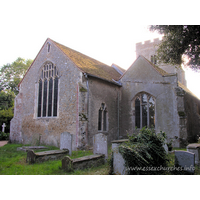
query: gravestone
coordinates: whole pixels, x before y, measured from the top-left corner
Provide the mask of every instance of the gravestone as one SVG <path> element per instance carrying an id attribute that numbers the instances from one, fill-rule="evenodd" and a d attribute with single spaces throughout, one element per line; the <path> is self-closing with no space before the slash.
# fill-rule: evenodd
<path id="1" fill-rule="evenodd" d="M 116 140 L 112 141 L 112 145 L 113 159 L 113 173 L 117 175 L 124 175 L 128 174 L 127 170 L 125 166 L 125 161 L 120 152 L 119 151 L 119 147 L 123 142 L 127 142 L 129 140 L 125 139 L 122 139 L 124 140 Z"/>
<path id="2" fill-rule="evenodd" d="M 109 158 L 108 157 L 108 148 L 107 139 L 107 135 L 101 133 L 97 133 L 99 134 L 94 135 L 93 140 L 93 153 L 96 154 L 103 154 L 105 155 L 105 159 Z"/>
<path id="3" fill-rule="evenodd" d="M 190 152 L 194 153 L 195 155 L 195 164 L 200 165 L 200 144 L 198 143 L 191 143 L 193 144 L 189 144 L 187 147 L 187 151 Z"/>
<path id="4" fill-rule="evenodd" d="M 68 149 L 69 151 L 69 155 L 71 155 L 72 151 L 72 135 L 68 132 L 63 132 L 62 134 L 61 132 L 60 141 L 60 147 L 61 151 L 63 149 Z"/>
<path id="5" fill-rule="evenodd" d="M 6 127 L 5 123 L 3 123 L 2 128 L 2 132 L 5 132 L 5 127 Z"/>
<path id="6" fill-rule="evenodd" d="M 194 174 L 195 170 L 195 154 L 190 152 L 184 151 L 175 151 L 175 166 L 177 167 L 181 167 L 181 169 L 188 172 L 192 174 Z"/>

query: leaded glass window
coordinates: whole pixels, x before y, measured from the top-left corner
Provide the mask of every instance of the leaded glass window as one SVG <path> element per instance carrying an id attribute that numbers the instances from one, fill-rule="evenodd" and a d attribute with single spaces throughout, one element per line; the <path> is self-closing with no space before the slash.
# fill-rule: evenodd
<path id="1" fill-rule="evenodd" d="M 146 127 L 154 128 L 155 126 L 155 99 L 151 95 L 144 93 L 140 93 L 134 98 L 135 116 L 135 127 L 139 128 Z"/>
<path id="2" fill-rule="evenodd" d="M 40 117 L 50 117 L 54 116 L 55 117 L 57 116 L 58 102 L 58 84 L 59 80 L 57 67 L 53 65 L 54 64 L 50 62 L 46 62 L 44 65 L 40 75 L 38 91 L 38 111 L 37 116 Z"/>

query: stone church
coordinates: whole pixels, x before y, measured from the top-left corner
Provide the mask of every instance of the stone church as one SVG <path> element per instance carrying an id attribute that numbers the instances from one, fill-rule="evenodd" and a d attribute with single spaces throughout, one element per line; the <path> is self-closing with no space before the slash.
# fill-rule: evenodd
<path id="1" fill-rule="evenodd" d="M 155 54 L 156 46 L 160 41 L 156 38 L 153 42 L 149 41 L 136 44 L 136 52 L 137 58 L 129 68 L 125 70 L 114 64 L 109 66 L 79 52 L 62 45 L 48 38 L 45 42 L 32 64 L 27 71 L 19 85 L 19 93 L 15 99 L 14 118 L 11 120 L 10 137 L 11 142 L 17 142 L 27 144 L 45 144 L 60 147 L 60 135 L 65 132 L 72 134 L 72 150 L 82 149 L 93 146 L 93 136 L 100 132 L 107 135 L 109 143 L 114 140 L 126 138 L 128 134 L 134 133 L 136 129 L 140 129 L 145 126 L 155 128 L 156 132 L 164 131 L 167 135 L 168 141 L 173 139 L 173 145 L 177 147 L 184 146 L 189 142 L 195 142 L 200 133 L 200 102 L 198 98 L 187 89 L 184 71 L 180 68 L 175 68 L 174 66 L 160 65 L 158 66 Z"/>

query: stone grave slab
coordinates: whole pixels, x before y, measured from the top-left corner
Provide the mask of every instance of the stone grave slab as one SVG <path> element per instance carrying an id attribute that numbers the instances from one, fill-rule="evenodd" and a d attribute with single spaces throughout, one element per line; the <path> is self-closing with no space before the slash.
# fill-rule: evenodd
<path id="1" fill-rule="evenodd" d="M 194 174 L 195 170 L 195 154 L 191 152 L 183 151 L 176 151 L 175 149 L 175 166 L 178 167 L 182 167 L 183 170 L 188 172 L 192 174 Z"/>
<path id="2" fill-rule="evenodd" d="M 61 151 L 63 149 L 68 149 L 69 151 L 69 155 L 71 155 L 72 151 L 72 135 L 68 132 L 63 132 L 62 134 L 61 132 L 60 141 L 60 147 Z"/>
<path id="3" fill-rule="evenodd" d="M 69 151 L 67 150 L 54 150 L 39 152 L 34 152 L 33 150 L 29 150 L 27 151 L 27 155 L 26 162 L 28 162 L 30 164 L 36 163 L 36 162 L 40 163 L 48 160 L 56 160 L 61 159 L 67 155 L 68 155 Z"/>
<path id="4" fill-rule="evenodd" d="M 32 150 L 43 149 L 47 149 L 47 147 L 43 146 L 21 146 L 23 147 L 19 147 L 18 146 L 17 151 L 23 151 L 27 152 L 28 150 Z"/>
<path id="5" fill-rule="evenodd" d="M 101 154 L 94 154 L 96 155 L 91 155 L 78 158 L 74 159 L 72 159 L 68 156 L 65 156 L 62 160 L 62 169 L 66 171 L 70 171 L 90 168 L 92 167 L 96 167 L 105 163 L 105 155 Z"/>

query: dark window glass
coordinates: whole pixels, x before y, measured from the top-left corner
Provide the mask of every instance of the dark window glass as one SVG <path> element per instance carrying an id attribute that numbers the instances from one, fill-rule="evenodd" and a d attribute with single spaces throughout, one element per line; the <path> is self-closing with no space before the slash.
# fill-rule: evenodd
<path id="1" fill-rule="evenodd" d="M 107 129 L 107 112 L 108 111 L 104 110 L 104 116 L 103 121 L 104 119 L 103 124 L 103 131 L 106 131 Z"/>
<path id="2" fill-rule="evenodd" d="M 155 101 L 152 96 L 147 96 L 147 94 L 142 94 L 138 96 L 135 101 L 135 126 L 138 128 L 147 127 L 154 128 L 155 126 Z M 141 98 L 141 101 L 138 99 Z"/>
<path id="3" fill-rule="evenodd" d="M 52 114 L 52 96 L 53 82 L 52 77 L 49 81 L 49 89 L 48 104 L 48 116 L 51 116 Z"/>
<path id="4" fill-rule="evenodd" d="M 38 96 L 38 117 L 41 117 L 41 113 L 42 101 L 42 82 L 40 79 L 39 83 L 39 87 Z"/>
<path id="5" fill-rule="evenodd" d="M 147 127 L 147 105 L 142 105 L 142 127 L 146 127 L 145 126 Z"/>
<path id="6" fill-rule="evenodd" d="M 47 80 L 44 81 L 44 85 L 43 98 L 43 117 L 46 117 L 47 101 Z"/>
<path id="7" fill-rule="evenodd" d="M 53 112 L 53 116 L 57 116 L 57 108 L 58 94 L 58 78 L 56 77 L 54 81 L 54 101 Z"/>
<path id="8" fill-rule="evenodd" d="M 135 126 L 138 128 L 140 128 L 140 101 L 141 100 L 137 99 L 135 101 Z"/>
<path id="9" fill-rule="evenodd" d="M 46 117 L 57 116 L 58 102 L 58 71 L 54 65 L 50 62 L 46 62 L 48 63 L 45 63 L 41 72 L 41 77 L 40 75 L 41 81 L 39 81 L 39 85 L 38 90 L 39 88 L 38 97 L 38 111 L 37 116 L 40 117 Z"/>
<path id="10" fill-rule="evenodd" d="M 153 127 L 151 128 L 155 128 L 155 103 L 152 97 L 149 99 L 149 124 L 150 128 Z"/>
<path id="11" fill-rule="evenodd" d="M 102 110 L 100 108 L 98 118 L 98 130 L 102 130 Z"/>

